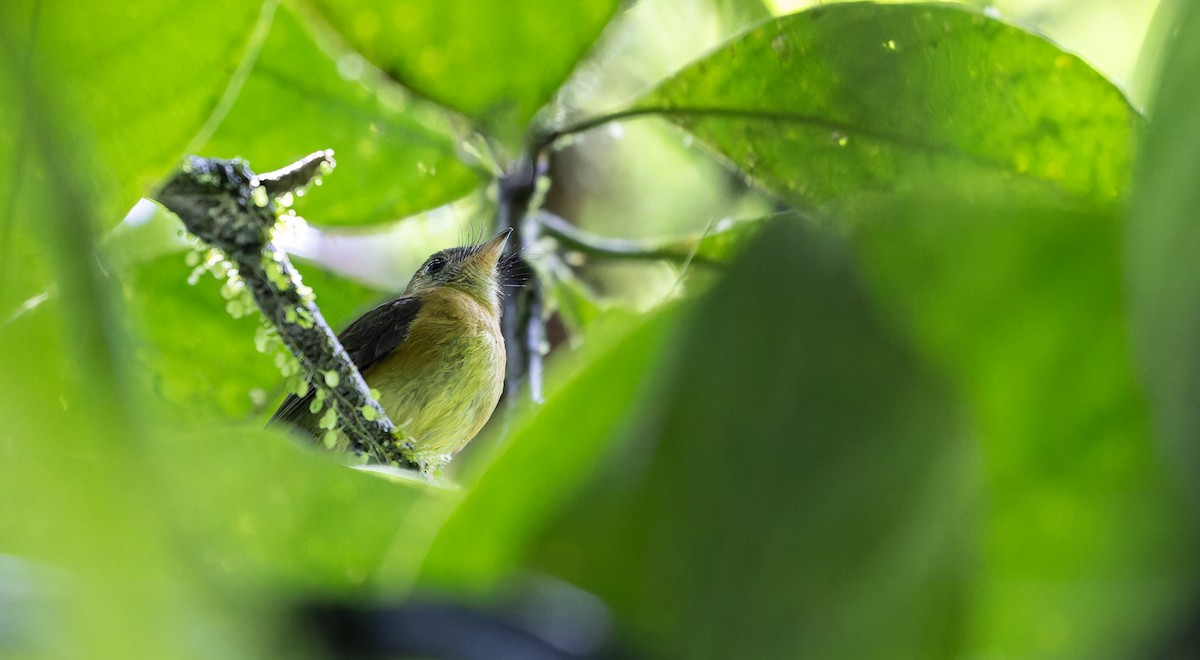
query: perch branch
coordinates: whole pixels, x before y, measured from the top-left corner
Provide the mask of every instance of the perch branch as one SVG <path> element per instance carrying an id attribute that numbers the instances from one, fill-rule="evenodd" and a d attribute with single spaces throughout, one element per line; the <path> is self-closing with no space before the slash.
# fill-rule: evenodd
<path id="1" fill-rule="evenodd" d="M 157 201 L 180 217 L 189 231 L 211 246 L 220 249 L 233 264 L 265 317 L 276 327 L 285 346 L 297 357 L 310 387 L 325 388 L 341 427 L 355 450 L 383 463 L 416 467 L 406 456 L 408 445 L 397 438 L 395 426 L 369 391 L 366 383 L 307 292 L 286 254 L 270 241 L 276 219 L 273 196 L 300 189 L 333 165 L 331 150 L 313 154 L 285 168 L 258 177 L 244 162 L 190 157 L 183 168 L 154 196 Z"/>

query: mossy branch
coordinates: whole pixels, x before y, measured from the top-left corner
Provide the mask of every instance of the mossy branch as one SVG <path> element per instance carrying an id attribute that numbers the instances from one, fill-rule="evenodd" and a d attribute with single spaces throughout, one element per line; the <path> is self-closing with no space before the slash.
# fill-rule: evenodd
<path id="1" fill-rule="evenodd" d="M 339 427 L 357 451 L 378 462 L 417 468 L 407 457 L 409 446 L 396 436 L 396 429 L 378 402 L 371 396 L 368 386 L 325 320 L 286 254 L 270 241 L 277 218 L 273 198 L 304 187 L 334 166 L 332 151 L 320 151 L 275 172 L 257 175 L 243 161 L 189 157 L 182 169 L 154 196 L 157 201 L 180 217 L 189 231 L 210 246 L 219 249 L 234 266 L 265 318 L 275 327 L 282 342 L 296 356 L 310 387 L 325 389 L 339 420 Z"/>

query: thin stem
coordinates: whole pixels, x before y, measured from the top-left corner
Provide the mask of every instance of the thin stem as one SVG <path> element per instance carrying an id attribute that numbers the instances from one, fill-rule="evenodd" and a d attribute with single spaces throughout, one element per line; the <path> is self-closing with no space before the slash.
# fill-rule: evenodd
<path id="1" fill-rule="evenodd" d="M 534 138 L 533 143 L 533 153 L 540 154 L 560 139 L 572 135 L 586 132 L 612 122 L 666 114 L 662 109 L 635 108 L 592 117 L 561 128 L 552 130 Z"/>
<path id="2" fill-rule="evenodd" d="M 536 220 L 548 235 L 552 236 L 562 245 L 572 250 L 593 256 L 617 259 L 648 260 L 664 260 L 683 264 L 689 261 L 707 266 L 717 266 L 721 263 L 696 253 L 699 243 L 699 239 L 688 239 L 672 242 L 658 242 L 646 240 L 623 239 L 603 237 L 584 231 L 551 213 L 540 212 L 535 215 Z"/>

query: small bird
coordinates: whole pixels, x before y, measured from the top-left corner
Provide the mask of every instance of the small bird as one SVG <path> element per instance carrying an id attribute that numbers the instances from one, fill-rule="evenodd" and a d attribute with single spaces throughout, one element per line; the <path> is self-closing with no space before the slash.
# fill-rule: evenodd
<path id="1" fill-rule="evenodd" d="M 500 259 L 511 230 L 504 230 L 483 244 L 445 249 L 430 256 L 413 276 L 402 296 L 378 306 L 359 317 L 338 338 L 370 387 L 379 393 L 378 399 L 390 419 L 408 436 L 414 459 L 425 473 L 438 471 L 480 431 L 496 407 L 503 387 L 507 356 L 499 323 L 501 311 L 501 288 L 507 270 L 515 264 L 516 258 Z M 319 414 L 309 411 L 316 392 L 312 387 L 305 396 L 288 395 L 268 423 L 285 422 L 319 438 Z"/>

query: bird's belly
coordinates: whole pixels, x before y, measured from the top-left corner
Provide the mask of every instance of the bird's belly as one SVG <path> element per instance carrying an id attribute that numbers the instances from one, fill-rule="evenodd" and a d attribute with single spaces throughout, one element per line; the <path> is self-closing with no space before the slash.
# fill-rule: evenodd
<path id="1" fill-rule="evenodd" d="M 504 346 L 498 328 L 488 325 L 448 333 L 438 329 L 425 333 L 414 327 L 402 350 L 397 351 L 373 368 L 366 377 L 368 385 L 380 392 L 380 403 L 398 428 L 406 433 L 413 447 L 413 456 L 418 462 L 435 468 L 446 462 L 475 436 L 491 415 L 501 394 L 505 364 Z"/>

